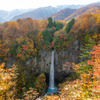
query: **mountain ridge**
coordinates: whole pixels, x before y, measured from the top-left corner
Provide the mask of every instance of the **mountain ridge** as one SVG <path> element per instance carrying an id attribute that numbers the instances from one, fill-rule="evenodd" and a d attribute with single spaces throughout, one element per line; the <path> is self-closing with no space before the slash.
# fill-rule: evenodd
<path id="1" fill-rule="evenodd" d="M 0 10 L 0 22 L 2 23 L 6 21 L 17 21 L 17 19 L 21 19 L 31 17 L 29 18 L 41 20 L 42 19 L 46 19 L 44 18 L 48 19 L 46 18 L 51 17 L 55 20 L 63 20 L 67 21 L 73 18 L 75 18 L 79 16 L 84 13 L 93 13 L 91 12 L 95 13 L 99 13 L 98 12 L 100 9 L 100 2 L 96 3 L 93 3 L 88 5 L 82 6 L 84 5 L 60 5 L 56 7 L 49 6 L 45 7 L 41 7 L 36 9 L 27 10 L 29 9 L 24 10 L 26 9 L 22 10 L 24 9 L 20 10 L 18 9 L 8 12 L 10 11 L 6 11 Z M 78 9 L 76 11 L 75 7 L 76 8 Z M 65 8 L 68 7 L 70 8 Z M 74 9 L 72 9 L 73 7 Z"/>
<path id="2" fill-rule="evenodd" d="M 92 8 L 97 9 L 95 8 L 100 9 L 100 3 L 92 3 L 94 4 L 90 4 L 78 9 L 79 10 L 77 10 L 72 14 L 64 19 L 66 21 L 71 20 L 69 19 L 75 18 L 84 13 L 96 13 L 96 12 L 92 10 L 94 9 Z M 90 9 L 92 9 L 90 12 L 87 11 Z"/>
<path id="3" fill-rule="evenodd" d="M 78 8 L 79 8 L 83 6 L 84 5 L 60 5 L 56 7 L 49 6 L 47 7 L 41 7 L 34 10 L 30 12 L 25 13 L 18 16 L 16 16 L 12 19 L 10 20 L 13 21 L 17 21 L 15 20 L 25 18 L 29 17 L 33 19 L 43 19 L 44 18 L 52 15 L 63 9 L 68 8 L 75 8 L 73 9 Z M 44 10 L 43 11 L 43 9 L 44 9 Z M 48 10 L 47 11 L 47 9 L 48 9 Z M 51 11 L 50 12 L 50 10 L 51 10 Z M 35 16 L 34 17 L 34 15 L 35 15 Z M 43 16 L 40 16 L 41 15 Z"/>
<path id="4" fill-rule="evenodd" d="M 55 20 L 63 20 L 70 15 L 76 11 L 76 9 L 73 9 L 68 8 L 61 10 L 58 12 L 48 17 L 51 17 Z"/>
<path id="5" fill-rule="evenodd" d="M 57 12 L 58 10 L 54 8 L 49 6 L 49 7 L 41 7 L 41 8 L 37 8 L 38 9 L 32 10 L 32 11 L 22 14 L 18 16 L 15 16 L 13 19 L 11 19 L 11 21 L 16 21 L 17 19 L 23 19 L 23 18 L 26 18 L 29 17 L 33 19 L 42 19 L 43 17 L 46 17 Z M 49 11 L 49 10 L 51 10 Z M 50 12 L 50 11 L 52 11 Z M 35 15 L 35 16 L 34 16 Z M 41 16 L 40 15 L 41 15 Z"/>
<path id="6" fill-rule="evenodd" d="M 0 23 L 8 21 L 10 21 L 13 17 L 21 14 L 32 10 L 33 9 L 14 9 L 16 10 L 8 11 L 0 10 L 0 19 L 1 17 Z M 3 19 L 5 20 L 2 20 Z"/>

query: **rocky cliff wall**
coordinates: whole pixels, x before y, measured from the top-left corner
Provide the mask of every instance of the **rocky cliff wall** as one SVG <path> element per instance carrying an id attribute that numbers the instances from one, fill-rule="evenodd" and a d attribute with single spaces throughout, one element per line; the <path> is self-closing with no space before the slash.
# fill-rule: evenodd
<path id="1" fill-rule="evenodd" d="M 79 56 L 80 56 L 80 51 L 81 53 L 80 48 L 80 44 L 78 40 L 76 41 L 72 44 L 70 44 L 70 48 L 65 51 L 64 50 L 57 52 L 57 50 L 55 50 L 55 62 L 54 60 L 55 66 L 55 72 L 62 71 L 71 71 L 72 69 L 72 62 L 77 63 L 79 63 L 81 60 Z M 51 63 L 51 51 L 46 51 L 43 50 L 39 51 L 39 57 L 37 58 L 35 57 L 34 59 L 30 59 L 26 61 L 26 67 L 31 66 L 35 66 L 36 70 L 36 72 L 44 72 L 48 73 L 49 71 L 49 70 Z M 10 58 L 9 57 L 8 66 L 11 66 L 15 61 L 14 62 L 12 58 Z M 34 70 L 34 69 L 35 68 L 31 69 Z"/>
<path id="2" fill-rule="evenodd" d="M 74 45 L 71 45 L 69 49 L 65 51 L 63 50 L 59 52 L 58 53 L 56 49 L 55 52 L 55 62 L 54 60 L 55 64 L 55 71 L 61 71 L 66 70 L 67 71 L 72 69 L 72 62 L 77 63 L 79 63 L 81 60 L 79 56 L 80 56 L 80 51 L 81 53 L 80 49 L 80 45 L 79 41 L 76 41 L 72 44 Z M 38 53 L 40 54 L 40 58 L 39 65 L 37 65 L 41 67 L 41 71 L 44 72 L 48 72 L 50 67 L 51 61 L 51 52 L 49 51 L 44 51 L 42 50 Z M 65 65 L 66 63 L 66 67 Z"/>

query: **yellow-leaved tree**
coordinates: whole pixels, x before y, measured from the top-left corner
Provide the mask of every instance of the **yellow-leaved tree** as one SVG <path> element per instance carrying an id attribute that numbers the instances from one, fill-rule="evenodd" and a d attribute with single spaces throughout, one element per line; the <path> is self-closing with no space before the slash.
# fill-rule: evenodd
<path id="1" fill-rule="evenodd" d="M 11 100 L 15 98 L 16 92 L 15 86 L 16 84 L 16 76 L 15 72 L 16 70 L 16 66 L 14 65 L 13 64 L 12 68 L 7 69 L 6 70 L 5 65 L 4 62 L 1 66 L 0 64 L 0 100 Z"/>

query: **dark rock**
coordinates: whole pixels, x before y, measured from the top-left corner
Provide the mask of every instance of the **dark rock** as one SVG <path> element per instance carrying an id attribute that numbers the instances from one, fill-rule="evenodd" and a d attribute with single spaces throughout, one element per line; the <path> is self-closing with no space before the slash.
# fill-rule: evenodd
<path id="1" fill-rule="evenodd" d="M 60 72 L 56 72 L 55 75 L 55 85 L 59 85 L 58 84 L 63 82 L 64 81 L 66 77 L 67 77 L 71 74 L 70 70 L 69 72 L 65 71 L 58 71 Z M 49 85 L 49 73 L 45 73 L 47 85 Z"/>

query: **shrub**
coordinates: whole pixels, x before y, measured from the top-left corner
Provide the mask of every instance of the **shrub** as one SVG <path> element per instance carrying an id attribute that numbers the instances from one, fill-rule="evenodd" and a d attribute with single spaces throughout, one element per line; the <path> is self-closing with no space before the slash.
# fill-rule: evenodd
<path id="1" fill-rule="evenodd" d="M 41 74 L 38 76 L 35 84 L 37 84 L 35 86 L 40 95 L 44 95 L 45 94 L 47 85 L 46 84 L 46 78 L 43 72 L 42 74 Z"/>

